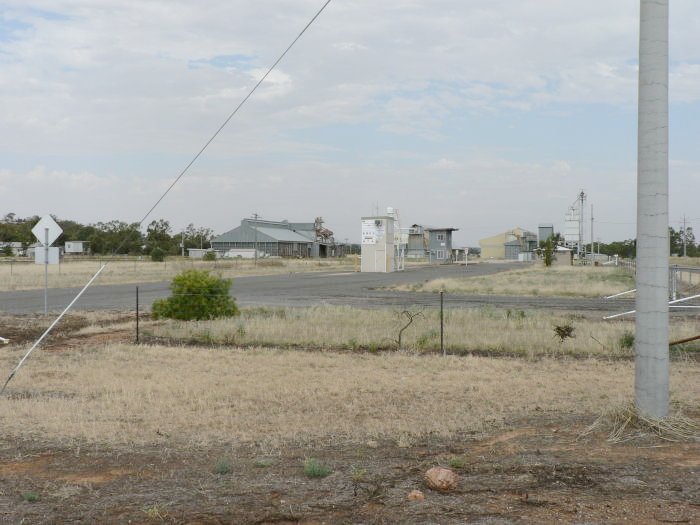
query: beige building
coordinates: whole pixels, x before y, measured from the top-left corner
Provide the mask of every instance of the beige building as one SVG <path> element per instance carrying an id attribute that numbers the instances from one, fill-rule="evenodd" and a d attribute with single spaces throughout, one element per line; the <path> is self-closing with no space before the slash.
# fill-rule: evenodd
<path id="1" fill-rule="evenodd" d="M 520 253 L 526 253 L 534 251 L 537 247 L 537 235 L 521 228 L 514 228 L 514 229 L 480 240 L 481 256 L 482 259 L 512 259 L 517 260 Z"/>

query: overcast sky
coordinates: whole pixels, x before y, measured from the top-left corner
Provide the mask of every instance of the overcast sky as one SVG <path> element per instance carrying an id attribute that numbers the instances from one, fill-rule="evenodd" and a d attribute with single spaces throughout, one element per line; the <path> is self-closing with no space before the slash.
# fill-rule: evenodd
<path id="1" fill-rule="evenodd" d="M 562 231 L 565 211 L 583 188 L 594 206 L 596 236 L 605 241 L 634 237 L 636 197 L 636 107 L 639 0 L 384 0 L 334 0 L 279 67 L 151 216 L 168 219 L 177 229 L 191 223 L 224 232 L 255 212 L 271 220 L 311 221 L 321 215 L 339 239 L 360 242 L 360 217 L 391 206 L 399 209 L 403 226 L 415 223 L 458 228 L 456 245 L 475 245 L 479 239 L 516 226 L 536 230 L 538 223 L 549 222 Z M 14 212 L 21 216 L 49 213 L 83 222 L 139 220 L 270 65 L 320 7 L 324 0 L 141 1 L 129 0 L 4 0 L 0 11 L 0 214 Z M 700 230 L 700 6 L 696 0 L 673 0 L 671 8 L 671 137 L 670 212 L 674 228 L 684 213 Z"/>

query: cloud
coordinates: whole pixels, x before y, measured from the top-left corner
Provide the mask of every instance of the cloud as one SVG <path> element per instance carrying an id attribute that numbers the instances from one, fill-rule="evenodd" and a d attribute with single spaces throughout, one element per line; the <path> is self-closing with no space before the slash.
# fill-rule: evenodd
<path id="1" fill-rule="evenodd" d="M 197 213 L 202 222 L 216 227 L 254 211 L 299 218 L 311 194 L 319 214 L 326 213 L 352 237 L 355 217 L 370 211 L 377 199 L 415 214 L 427 209 L 424 221 L 461 224 L 461 207 L 468 196 L 470 225 L 500 206 L 506 209 L 498 224 L 551 221 L 583 184 L 625 215 L 633 208 L 633 198 L 605 196 L 613 188 L 624 192 L 634 170 L 625 136 L 633 136 L 634 129 L 614 127 L 635 119 L 639 3 L 631 0 L 582 2 L 494 0 L 374 1 L 354 0 L 332 3 L 189 173 L 162 214 Z M 5 0 L 0 31 L 0 153 L 2 206 L 10 206 L 3 195 L 62 196 L 55 204 L 81 214 L 137 216 L 207 140 L 321 5 L 318 0 L 272 0 L 265 2 L 66 0 Z M 696 44 L 700 12 L 693 0 L 676 0 L 671 11 L 671 101 L 692 115 L 700 103 L 700 49 Z M 585 117 L 601 106 L 601 137 L 583 128 Z M 534 140 L 551 121 L 560 127 L 555 139 Z M 419 181 L 435 176 L 445 193 L 425 191 Z M 697 169 L 681 172 L 682 181 L 697 182 Z M 689 188 L 673 202 L 690 208 Z M 699 161 L 689 149 L 679 161 Z M 569 135 L 573 145 L 565 149 L 562 137 Z M 613 149 L 607 157 L 595 149 Z"/>

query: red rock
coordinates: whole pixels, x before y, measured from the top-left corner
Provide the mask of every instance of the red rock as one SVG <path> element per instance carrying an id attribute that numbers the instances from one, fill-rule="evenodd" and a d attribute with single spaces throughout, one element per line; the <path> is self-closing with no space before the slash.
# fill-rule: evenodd
<path id="1" fill-rule="evenodd" d="M 455 472 L 449 469 L 442 467 L 434 467 L 425 472 L 425 480 L 428 487 L 434 490 L 441 491 L 449 491 L 456 488 L 459 478 Z"/>
<path id="2" fill-rule="evenodd" d="M 407 499 L 411 501 L 421 501 L 425 500 L 425 495 L 419 490 L 413 490 L 408 494 Z"/>

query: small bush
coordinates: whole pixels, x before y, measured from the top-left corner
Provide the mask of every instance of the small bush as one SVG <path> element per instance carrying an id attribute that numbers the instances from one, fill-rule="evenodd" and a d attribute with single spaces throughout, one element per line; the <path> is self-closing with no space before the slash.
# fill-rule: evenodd
<path id="1" fill-rule="evenodd" d="M 555 336 L 553 337 L 558 337 L 560 339 L 560 343 L 563 343 L 565 339 L 570 338 L 575 338 L 575 329 L 573 325 L 569 324 L 563 325 L 556 325 L 554 328 Z"/>
<path id="2" fill-rule="evenodd" d="M 449 460 L 449 466 L 454 469 L 463 469 L 466 465 L 464 458 L 460 457 L 454 457 Z"/>
<path id="3" fill-rule="evenodd" d="M 155 520 L 164 521 L 168 517 L 168 513 L 163 509 L 155 505 L 151 506 L 143 509 L 144 514 L 151 520 Z"/>
<path id="4" fill-rule="evenodd" d="M 154 319 L 167 318 L 181 320 L 208 320 L 217 318 L 237 316 L 239 312 L 234 300 L 229 294 L 231 280 L 210 275 L 208 271 L 191 269 L 183 272 L 174 277 L 170 286 L 172 294 L 169 298 L 157 300 L 152 304 L 152 315 Z"/>
<path id="5" fill-rule="evenodd" d="M 223 475 L 227 474 L 231 472 L 232 468 L 231 462 L 227 459 L 220 459 L 216 464 L 214 468 L 214 473 L 219 475 Z"/>
<path id="6" fill-rule="evenodd" d="M 151 252 L 151 260 L 154 262 L 163 262 L 165 259 L 165 251 L 158 247 L 155 247 Z"/>
<path id="7" fill-rule="evenodd" d="M 217 257 L 216 256 L 216 252 L 212 251 L 208 251 L 206 252 L 205 252 L 202 258 L 205 261 L 215 261 Z"/>
<path id="8" fill-rule="evenodd" d="M 635 342 L 635 336 L 633 332 L 629 331 L 625 331 L 620 337 L 619 342 L 620 348 L 625 349 L 633 349 Z"/>
<path id="9" fill-rule="evenodd" d="M 422 349 L 432 346 L 439 336 L 439 332 L 435 329 L 431 329 L 421 334 L 418 338 L 416 342 L 417 346 Z"/>
<path id="10" fill-rule="evenodd" d="M 333 471 L 329 466 L 325 465 L 318 460 L 313 458 L 310 458 L 305 461 L 303 469 L 306 476 L 310 478 L 323 478 L 329 475 Z"/>
<path id="11" fill-rule="evenodd" d="M 27 491 L 22 494 L 22 499 L 27 502 L 33 503 L 39 500 L 39 495 L 37 492 L 33 491 Z"/>

